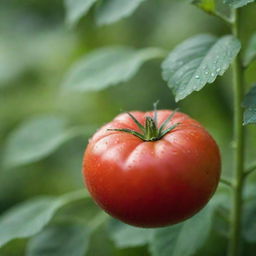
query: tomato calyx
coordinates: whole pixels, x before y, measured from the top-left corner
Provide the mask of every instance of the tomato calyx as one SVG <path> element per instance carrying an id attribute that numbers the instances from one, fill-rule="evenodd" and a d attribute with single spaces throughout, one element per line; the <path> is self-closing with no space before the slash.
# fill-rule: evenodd
<path id="1" fill-rule="evenodd" d="M 145 121 L 145 125 L 142 125 L 131 113 L 127 112 L 127 113 L 136 124 L 140 130 L 142 132 L 137 132 L 137 131 L 126 128 L 120 129 L 106 129 L 109 131 L 116 131 L 125 132 L 133 135 L 143 140 L 144 141 L 155 141 L 159 140 L 163 137 L 169 132 L 176 128 L 180 123 L 177 123 L 167 128 L 166 127 L 177 111 L 177 109 L 172 112 L 159 128 L 158 129 L 157 119 L 157 115 L 156 104 L 153 118 L 149 116 L 146 116 Z"/>

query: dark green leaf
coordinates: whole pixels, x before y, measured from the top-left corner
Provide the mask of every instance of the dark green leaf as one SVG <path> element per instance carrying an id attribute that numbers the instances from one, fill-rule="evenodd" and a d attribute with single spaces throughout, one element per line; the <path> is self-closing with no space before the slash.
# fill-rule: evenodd
<path id="1" fill-rule="evenodd" d="M 230 226 L 229 219 L 231 205 L 229 196 L 231 196 L 227 193 L 219 192 L 219 193 L 215 195 L 212 199 L 210 203 L 212 204 L 215 209 L 215 213 L 213 219 L 213 229 L 218 232 L 218 234 L 222 236 L 223 237 L 228 238 L 229 234 L 229 230 Z"/>
<path id="2" fill-rule="evenodd" d="M 106 0 L 108 1 L 103 0 L 98 6 L 96 12 L 96 20 L 97 24 L 101 25 L 105 24 L 109 24 L 117 21 L 132 14 L 137 8 L 144 0 L 121 0 L 123 1 L 117 0 Z"/>
<path id="3" fill-rule="evenodd" d="M 254 199 L 255 200 L 250 200 L 245 204 L 244 211 L 243 231 L 243 234 L 245 238 L 248 242 L 256 242 L 256 200 Z"/>
<path id="4" fill-rule="evenodd" d="M 24 122 L 24 123 L 11 133 L 9 137 L 8 137 L 6 149 L 4 156 L 4 163 L 6 167 L 12 167 L 33 162 L 37 161 L 47 156 L 53 152 L 66 141 L 81 133 L 81 128 L 68 128 L 66 120 L 58 117 L 50 116 L 40 116 L 32 119 Z M 92 132 L 90 131 L 92 130 L 84 128 L 84 133 Z"/>
<path id="5" fill-rule="evenodd" d="M 251 124 L 255 124 L 256 122 L 256 86 L 254 86 L 247 94 L 244 99 L 243 103 L 243 107 L 245 107 L 244 118 L 244 125 Z"/>
<path id="6" fill-rule="evenodd" d="M 234 37 L 230 35 L 219 38 L 209 35 L 199 35 L 187 40 L 172 51 L 163 63 L 162 67 L 164 80 L 168 82 L 168 85 L 172 90 L 175 95 L 176 102 L 183 99 L 194 91 L 199 91 L 208 83 L 213 83 L 218 75 L 223 75 L 239 51 L 241 46 L 239 41 Z"/>
<path id="7" fill-rule="evenodd" d="M 157 58 L 164 55 L 163 54 L 162 50 L 155 48 L 148 48 L 140 50 L 136 50 L 128 47 L 110 47 L 106 48 L 98 49 L 91 53 L 87 55 L 74 65 L 74 66 L 70 72 L 67 76 L 64 83 L 64 88 L 76 91 L 94 91 L 101 90 L 109 86 L 124 82 L 134 76 L 143 63 L 151 59 Z"/>
<path id="8" fill-rule="evenodd" d="M 88 249 L 90 234 L 90 230 L 85 226 L 80 224 L 68 223 L 64 223 L 52 225 L 43 230 L 43 231 L 30 240 L 27 251 L 27 256 L 72 256 L 84 256 Z"/>
<path id="9" fill-rule="evenodd" d="M 76 24 L 81 17 L 87 14 L 87 13 L 91 7 L 97 0 L 64 0 L 64 2 L 66 10 L 66 20 L 68 24 L 72 26 Z"/>
<path id="10" fill-rule="evenodd" d="M 183 223 L 169 227 L 156 230 L 153 236 L 152 240 L 150 244 L 150 250 L 153 256 L 190 256 L 195 254 L 204 244 L 208 237 L 210 233 L 212 223 L 213 211 L 214 207 L 209 204 L 206 208 L 196 215 Z"/>
<path id="11" fill-rule="evenodd" d="M 92 233 L 90 241 L 90 245 L 89 250 L 86 256 L 110 256 L 114 255 L 116 256 L 115 249 L 113 243 L 110 239 L 107 230 L 106 226 L 102 226 L 100 227 Z M 118 256 L 120 255 L 118 254 L 117 254 Z"/>
<path id="12" fill-rule="evenodd" d="M 247 66 L 253 61 L 256 59 L 256 32 L 251 38 L 249 42 L 249 44 L 245 52 L 244 61 L 244 65 Z"/>
<path id="13" fill-rule="evenodd" d="M 109 230 L 111 238 L 115 243 L 115 245 L 119 248 L 124 248 L 131 247 L 142 246 L 148 243 L 152 236 L 153 230 L 154 229 L 146 229 L 134 227 L 125 224 L 115 220 L 111 220 L 109 227 Z"/>
<path id="14" fill-rule="evenodd" d="M 34 199 L 25 202 L 15 206 L 6 212 L 0 218 L 0 247 L 14 239 L 21 238 L 26 238 L 32 236 L 41 231 L 44 226 L 49 222 L 57 210 L 61 207 L 70 202 L 88 197 L 86 190 L 82 190 L 66 194 L 62 196 L 58 197 L 46 197 Z"/>
<path id="15" fill-rule="evenodd" d="M 248 4 L 249 3 L 255 2 L 255 0 L 224 0 L 224 3 L 228 4 L 233 7 L 236 8 L 242 7 Z"/>
<path id="16" fill-rule="evenodd" d="M 245 112 L 244 113 L 244 125 L 251 124 L 255 124 L 256 122 L 256 107 L 251 107 L 253 108 L 246 108 Z"/>

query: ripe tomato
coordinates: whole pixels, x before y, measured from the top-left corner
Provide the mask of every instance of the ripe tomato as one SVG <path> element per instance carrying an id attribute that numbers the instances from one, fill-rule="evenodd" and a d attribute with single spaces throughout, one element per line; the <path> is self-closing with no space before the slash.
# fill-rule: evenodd
<path id="1" fill-rule="evenodd" d="M 85 182 L 90 193 L 99 206 L 112 216 L 124 222 L 135 226 L 146 227 L 157 227 L 174 224 L 189 218 L 200 210 L 209 200 L 215 191 L 220 177 L 220 156 L 218 147 L 214 140 L 204 128 L 199 123 L 183 113 L 166 110 L 160 110 L 145 113 L 141 112 L 135 112 L 120 114 L 115 119 L 98 130 L 89 142 L 83 159 L 83 171 Z"/>

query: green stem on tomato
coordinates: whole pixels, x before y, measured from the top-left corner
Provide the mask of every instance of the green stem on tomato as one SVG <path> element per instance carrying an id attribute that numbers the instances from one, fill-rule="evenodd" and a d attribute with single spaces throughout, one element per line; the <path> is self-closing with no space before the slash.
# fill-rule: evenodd
<path id="1" fill-rule="evenodd" d="M 240 53 L 236 58 L 233 64 L 234 102 L 234 131 L 235 153 L 235 165 L 233 186 L 234 186 L 233 192 L 232 196 L 233 196 L 232 202 L 231 217 L 230 238 L 228 252 L 228 256 L 238 256 L 240 252 L 241 224 L 243 203 L 242 196 L 243 191 L 244 175 L 244 136 L 243 115 L 243 110 L 241 105 L 244 95 L 243 75 L 243 71 Z M 234 9 L 234 22 L 232 25 L 232 32 L 235 37 L 240 38 L 240 19 L 241 13 L 240 9 Z"/>

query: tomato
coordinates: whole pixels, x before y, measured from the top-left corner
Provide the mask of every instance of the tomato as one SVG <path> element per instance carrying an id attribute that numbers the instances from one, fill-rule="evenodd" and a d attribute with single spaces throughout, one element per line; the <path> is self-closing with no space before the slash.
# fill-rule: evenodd
<path id="1" fill-rule="evenodd" d="M 219 150 L 214 140 L 202 125 L 185 114 L 168 110 L 158 110 L 146 113 L 140 112 L 123 113 L 119 115 L 112 121 L 99 129 L 91 139 L 84 154 L 83 167 L 84 179 L 88 189 L 97 204 L 113 217 L 131 225 L 143 227 L 159 227 L 178 223 L 192 216 L 205 206 L 215 192 L 220 176 L 221 163 Z"/>

